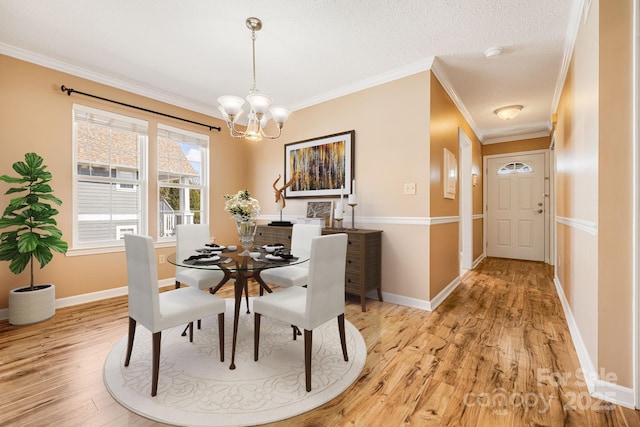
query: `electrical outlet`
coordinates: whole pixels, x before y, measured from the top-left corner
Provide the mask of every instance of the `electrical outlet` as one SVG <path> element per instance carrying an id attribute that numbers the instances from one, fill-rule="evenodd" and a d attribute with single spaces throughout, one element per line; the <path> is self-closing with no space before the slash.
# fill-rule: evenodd
<path id="1" fill-rule="evenodd" d="M 404 194 L 407 195 L 415 195 L 416 193 L 416 186 L 415 182 L 411 182 L 413 183 L 404 183 Z"/>
<path id="2" fill-rule="evenodd" d="M 165 256 L 164 254 L 160 254 L 159 257 L 159 264 L 164 264 L 166 260 Z"/>

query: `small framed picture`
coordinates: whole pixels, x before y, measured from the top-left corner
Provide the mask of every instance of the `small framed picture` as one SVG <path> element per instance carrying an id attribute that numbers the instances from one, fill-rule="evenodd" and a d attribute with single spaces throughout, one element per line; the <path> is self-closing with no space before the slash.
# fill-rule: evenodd
<path id="1" fill-rule="evenodd" d="M 443 180 L 444 194 L 444 198 L 451 199 L 455 199 L 457 182 L 457 164 L 455 156 L 452 152 L 445 148 L 444 149 L 444 164 L 443 171 L 444 175 Z"/>
<path id="2" fill-rule="evenodd" d="M 312 201 L 307 203 L 307 218 L 324 218 L 324 227 L 330 227 L 332 223 L 333 219 L 333 201 Z"/>

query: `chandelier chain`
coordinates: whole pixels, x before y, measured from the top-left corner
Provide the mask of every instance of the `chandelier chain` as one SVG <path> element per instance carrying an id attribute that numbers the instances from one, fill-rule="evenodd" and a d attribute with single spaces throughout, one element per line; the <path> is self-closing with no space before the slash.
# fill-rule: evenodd
<path id="1" fill-rule="evenodd" d="M 252 53 L 253 75 L 253 84 L 250 93 L 254 93 L 258 91 L 257 87 L 256 76 L 256 61 L 255 46 L 255 42 L 256 38 L 255 29 L 252 29 Z"/>

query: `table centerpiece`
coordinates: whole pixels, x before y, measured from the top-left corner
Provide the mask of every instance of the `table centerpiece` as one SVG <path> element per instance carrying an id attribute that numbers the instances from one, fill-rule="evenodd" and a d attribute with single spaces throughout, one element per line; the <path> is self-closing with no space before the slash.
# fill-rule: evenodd
<path id="1" fill-rule="evenodd" d="M 238 191 L 235 195 L 227 194 L 223 196 L 225 200 L 225 211 L 230 212 L 231 216 L 236 222 L 236 226 L 239 238 L 243 251 L 240 255 L 249 255 L 253 245 L 257 224 L 256 219 L 260 214 L 260 205 L 257 199 L 252 198 L 248 189 Z"/>

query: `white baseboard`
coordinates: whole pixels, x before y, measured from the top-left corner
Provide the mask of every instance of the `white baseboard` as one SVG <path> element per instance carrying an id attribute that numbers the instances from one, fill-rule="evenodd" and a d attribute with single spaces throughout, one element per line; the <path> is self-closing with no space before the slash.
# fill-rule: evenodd
<path id="1" fill-rule="evenodd" d="M 56 309 L 66 307 L 87 303 L 93 302 L 125 295 L 127 295 L 128 287 L 123 285 L 122 287 L 114 288 L 107 290 L 56 299 Z M 175 278 L 170 278 L 166 279 L 162 279 L 157 283 L 159 288 L 170 285 L 175 284 Z M 9 311 L 7 307 L 4 309 L 0 309 L 0 320 L 8 319 L 9 315 Z"/>
<path id="2" fill-rule="evenodd" d="M 448 284 L 444 289 L 428 302 L 430 307 L 428 311 L 433 311 L 458 287 L 461 282 L 460 277 L 456 277 L 453 281 Z"/>
<path id="3" fill-rule="evenodd" d="M 621 386 L 615 383 L 610 382 L 598 379 L 598 373 L 589 355 L 570 307 L 558 277 L 554 276 L 554 282 L 568 325 L 570 333 L 578 356 L 584 379 L 589 392 L 592 397 L 623 406 L 628 408 L 635 409 L 635 403 L 634 392 L 632 388 Z"/>
<path id="4" fill-rule="evenodd" d="M 413 298 L 386 292 L 382 292 L 383 298 L 384 301 L 390 303 L 418 309 L 430 311 L 429 302 L 425 300 Z M 377 300 L 377 292 L 374 291 L 367 294 L 366 296 Z"/>
<path id="5" fill-rule="evenodd" d="M 486 254 L 484 253 L 483 253 L 473 262 L 472 269 L 474 269 L 486 258 Z"/>
<path id="6" fill-rule="evenodd" d="M 633 388 L 621 386 L 617 384 L 597 379 L 593 381 L 593 390 L 589 389 L 591 395 L 595 398 L 632 409 L 636 409 L 634 403 L 635 401 Z"/>
<path id="7" fill-rule="evenodd" d="M 408 307 L 429 311 L 435 310 L 457 287 L 461 282 L 460 277 L 457 277 L 438 294 L 431 300 L 425 300 L 384 292 L 382 292 L 383 300 L 387 302 Z M 377 299 L 377 291 L 371 291 L 366 296 L 373 299 Z"/>

